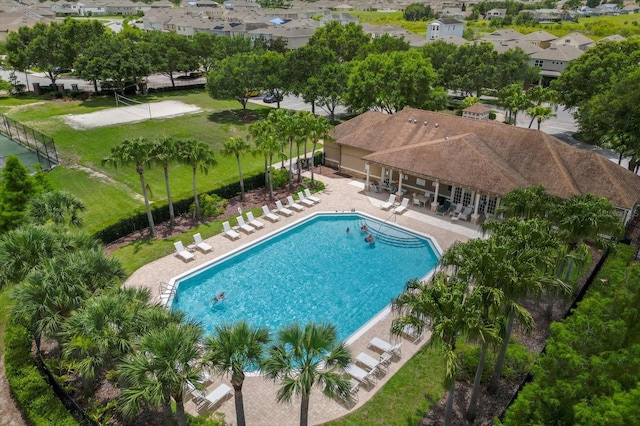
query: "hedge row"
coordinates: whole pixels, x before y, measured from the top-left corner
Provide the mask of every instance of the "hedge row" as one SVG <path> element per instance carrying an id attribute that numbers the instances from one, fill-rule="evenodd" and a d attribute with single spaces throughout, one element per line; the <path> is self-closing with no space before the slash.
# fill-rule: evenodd
<path id="1" fill-rule="evenodd" d="M 5 371 L 14 399 L 22 411 L 23 415 L 29 424 L 35 426 L 48 426 L 52 425 L 63 426 L 79 425 L 57 397 L 36 366 L 31 354 L 31 350 L 33 339 L 29 332 L 25 327 L 11 320 L 6 324 L 5 333 Z"/>

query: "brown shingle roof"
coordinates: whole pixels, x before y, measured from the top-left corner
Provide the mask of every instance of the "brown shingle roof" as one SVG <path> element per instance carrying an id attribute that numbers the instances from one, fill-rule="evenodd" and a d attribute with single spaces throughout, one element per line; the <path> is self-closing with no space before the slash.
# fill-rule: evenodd
<path id="1" fill-rule="evenodd" d="M 334 135 L 335 143 L 359 148 L 371 152 L 363 159 L 398 169 L 485 192 L 503 195 L 514 189 L 536 185 L 544 185 L 548 193 L 569 199 L 574 194 L 589 193 L 607 198 L 615 206 L 631 210 L 640 198 L 640 177 L 596 153 L 577 149 L 551 136 L 536 130 L 515 127 L 496 122 L 482 121 L 410 108 L 406 108 L 394 115 L 369 112 L 337 126 Z"/>

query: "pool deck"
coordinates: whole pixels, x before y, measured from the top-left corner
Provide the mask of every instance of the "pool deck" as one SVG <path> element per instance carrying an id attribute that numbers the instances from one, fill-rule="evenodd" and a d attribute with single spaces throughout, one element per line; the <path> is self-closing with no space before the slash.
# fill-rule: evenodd
<path id="1" fill-rule="evenodd" d="M 300 219 L 304 215 L 316 212 L 349 212 L 353 209 L 430 236 L 445 250 L 456 241 L 464 241 L 481 236 L 478 226 L 465 222 L 451 222 L 448 216 L 439 216 L 425 208 L 411 205 L 402 215 L 394 215 L 391 210 L 385 211 L 379 208 L 388 198 L 388 192 L 377 193 L 364 190 L 364 182 L 360 180 L 315 175 L 326 184 L 325 190 L 317 194 L 321 202 L 289 217 L 281 217 L 276 224 L 260 218 L 266 227 L 249 235 L 242 233 L 240 240 L 232 241 L 221 233 L 205 240 L 214 247 L 213 252 L 206 254 L 196 252 L 194 261 L 185 263 L 174 255 L 167 256 L 145 265 L 130 276 L 124 285 L 151 289 L 154 300 L 158 300 L 158 290 L 160 282 L 168 282 L 172 278 L 261 238 Z M 242 390 L 247 424 L 265 426 L 276 425 L 283 426 L 299 424 L 300 399 L 294 397 L 291 404 L 278 403 L 276 399 L 277 385 L 261 377 L 246 377 Z M 320 424 L 342 417 L 356 410 L 372 397 L 406 361 L 410 359 L 431 338 L 428 332 L 419 343 L 415 344 L 402 337 L 402 356 L 391 362 L 386 373 L 379 376 L 375 385 L 368 387 L 360 386 L 357 403 L 349 408 L 340 402 L 324 397 L 318 388 L 313 390 L 309 406 L 309 424 Z M 389 341 L 399 341 L 399 338 L 390 336 L 391 315 L 384 315 L 349 346 L 354 359 L 361 351 L 376 357 L 380 353 L 366 347 L 371 338 L 377 336 Z M 235 409 L 233 397 L 228 399 L 213 409 L 224 414 L 228 423 L 235 424 Z M 208 385 L 206 391 L 210 392 L 222 382 L 230 385 L 229 376 L 215 378 L 214 382 Z M 196 414 L 195 404 L 190 401 L 184 405 L 189 413 Z M 185 246 L 193 241 L 184 240 Z"/>

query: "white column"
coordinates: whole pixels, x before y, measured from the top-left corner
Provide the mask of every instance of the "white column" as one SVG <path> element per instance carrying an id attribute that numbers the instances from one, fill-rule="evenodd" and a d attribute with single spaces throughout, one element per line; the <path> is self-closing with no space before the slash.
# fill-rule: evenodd
<path id="1" fill-rule="evenodd" d="M 370 183 L 370 165 L 369 163 L 365 163 L 366 180 L 365 181 L 365 191 L 369 191 Z"/>
<path id="2" fill-rule="evenodd" d="M 439 204 L 438 205 L 439 187 L 439 182 L 437 181 L 436 180 L 435 185 L 434 200 L 432 201 L 431 206 L 431 211 L 437 211 Z"/>
<path id="3" fill-rule="evenodd" d="M 475 194 L 475 198 L 474 213 L 476 215 L 478 215 L 479 211 L 478 213 L 480 199 L 480 195 L 477 191 Z"/>
<path id="4" fill-rule="evenodd" d="M 399 175 L 398 193 L 401 194 L 402 194 L 402 188 L 403 178 L 403 174 L 400 170 Z"/>

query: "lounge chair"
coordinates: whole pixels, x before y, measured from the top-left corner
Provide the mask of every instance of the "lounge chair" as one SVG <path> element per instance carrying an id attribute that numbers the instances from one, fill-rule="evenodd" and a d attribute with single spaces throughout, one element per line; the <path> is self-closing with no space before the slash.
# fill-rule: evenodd
<path id="1" fill-rule="evenodd" d="M 451 207 L 451 203 L 450 200 L 445 200 L 444 204 L 435 212 L 439 215 L 444 215 L 449 211 Z"/>
<path id="2" fill-rule="evenodd" d="M 281 201 L 277 199 L 276 204 L 276 212 L 285 216 L 290 216 L 294 214 L 294 212 L 283 206 Z"/>
<path id="3" fill-rule="evenodd" d="M 187 262 L 195 259 L 195 256 L 187 250 L 186 250 L 181 241 L 177 241 L 173 243 L 176 250 L 176 255 L 184 261 Z"/>
<path id="4" fill-rule="evenodd" d="M 305 197 L 302 191 L 301 191 L 297 193 L 298 199 L 298 201 L 308 207 L 311 207 L 316 204 L 315 203 L 309 199 L 305 198 Z"/>
<path id="5" fill-rule="evenodd" d="M 197 411 L 201 411 L 203 409 L 207 409 L 211 408 L 215 406 L 233 393 L 232 388 L 225 384 L 221 384 L 215 389 L 210 393 L 204 396 L 202 392 L 197 390 L 193 393 L 195 397 L 196 407 Z"/>
<path id="6" fill-rule="evenodd" d="M 205 253 L 211 252 L 213 249 L 213 247 L 207 243 L 203 241 L 203 240 L 200 233 L 196 233 L 193 237 L 194 239 L 194 243 L 196 248 L 202 252 Z"/>
<path id="7" fill-rule="evenodd" d="M 403 327 L 402 332 L 405 336 L 409 338 L 414 344 L 420 341 L 423 337 L 425 333 L 424 329 L 420 334 L 418 331 L 413 325 L 408 324 Z"/>
<path id="8" fill-rule="evenodd" d="M 344 370 L 347 374 L 361 383 L 366 384 L 375 384 L 375 377 L 372 372 L 368 372 L 357 366 L 351 363 L 346 366 Z"/>
<path id="9" fill-rule="evenodd" d="M 264 205 L 262 208 L 264 217 L 272 222 L 276 222 L 280 220 L 280 218 L 275 214 L 271 212 L 267 205 Z"/>
<path id="10" fill-rule="evenodd" d="M 462 203 L 458 203 L 456 206 L 456 207 L 452 213 L 450 214 L 455 215 L 459 215 L 463 210 L 463 205 Z"/>
<path id="11" fill-rule="evenodd" d="M 467 221 L 469 217 L 473 212 L 473 206 L 467 206 L 458 216 L 458 220 L 462 220 Z"/>
<path id="12" fill-rule="evenodd" d="M 240 238 L 241 234 L 231 228 L 230 224 L 227 220 L 226 222 L 223 222 L 223 229 L 226 236 L 233 240 Z"/>
<path id="13" fill-rule="evenodd" d="M 394 354 L 400 356 L 401 350 L 402 342 L 396 344 L 392 344 L 378 337 L 373 337 L 370 341 L 368 345 L 369 348 L 374 348 L 384 353 L 394 355 Z"/>
<path id="14" fill-rule="evenodd" d="M 260 222 L 261 221 L 256 220 L 252 212 L 248 211 L 250 212 L 247 212 L 247 220 L 248 224 L 258 229 L 260 229 L 264 227 L 264 223 Z M 276 219 L 277 220 L 277 216 L 274 215 Z"/>
<path id="15" fill-rule="evenodd" d="M 291 208 L 299 212 L 303 211 L 305 207 L 295 202 L 292 196 L 287 196 L 287 199 L 288 205 L 285 207 L 290 208 Z"/>
<path id="16" fill-rule="evenodd" d="M 310 190 L 307 188 L 305 188 L 304 191 L 306 198 L 314 202 L 314 203 L 318 203 L 322 200 L 320 198 L 315 196 L 311 194 Z"/>
<path id="17" fill-rule="evenodd" d="M 256 231 L 256 230 L 253 226 L 246 224 L 242 215 L 241 215 L 236 218 L 237 220 L 238 225 L 242 231 L 248 234 L 250 234 Z"/>
<path id="18" fill-rule="evenodd" d="M 396 195 L 394 194 L 390 194 L 389 197 L 388 201 L 382 204 L 380 207 L 383 210 L 389 210 L 393 205 L 395 201 Z"/>
<path id="19" fill-rule="evenodd" d="M 396 207 L 393 211 L 393 213 L 398 214 L 400 214 L 405 213 L 403 212 L 407 210 L 409 199 L 408 197 L 404 197 L 402 201 L 400 206 Z"/>
<path id="20" fill-rule="evenodd" d="M 360 352 L 356 358 L 356 362 L 357 362 L 366 367 L 370 370 L 370 372 L 376 371 L 380 371 L 385 368 L 385 365 L 379 360 L 364 352 Z"/>

